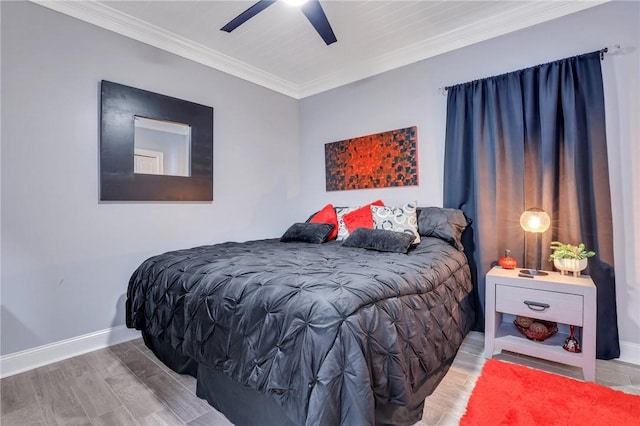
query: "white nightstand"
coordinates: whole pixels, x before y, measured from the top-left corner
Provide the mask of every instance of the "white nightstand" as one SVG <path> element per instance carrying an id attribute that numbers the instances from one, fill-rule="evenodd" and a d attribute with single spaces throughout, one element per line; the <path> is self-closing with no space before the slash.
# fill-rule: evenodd
<path id="1" fill-rule="evenodd" d="M 532 278 L 518 276 L 520 269 L 510 270 L 494 267 L 486 276 L 485 350 L 485 357 L 489 358 L 503 349 L 514 352 L 575 366 L 582 367 L 585 381 L 595 381 L 596 306 L 596 288 L 591 278 L 584 276 L 578 277 L 566 276 L 552 271 L 546 276 L 539 276 Z M 557 322 L 560 329 L 558 333 L 542 342 L 529 340 L 519 332 L 513 323 L 514 315 L 520 315 Z M 581 354 L 565 351 L 562 346 L 568 334 L 563 333 L 563 329 L 568 329 L 568 325 L 576 325 L 577 336 L 582 350 Z"/>

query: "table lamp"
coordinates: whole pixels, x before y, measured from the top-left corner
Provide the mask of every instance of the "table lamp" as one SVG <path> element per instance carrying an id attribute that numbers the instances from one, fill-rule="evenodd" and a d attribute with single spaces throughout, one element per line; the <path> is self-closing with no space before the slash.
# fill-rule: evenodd
<path id="1" fill-rule="evenodd" d="M 546 231 L 550 225 L 550 217 L 546 212 L 538 208 L 531 208 L 524 211 L 520 217 L 520 225 L 525 232 L 533 232 L 536 236 L 536 269 L 525 269 L 520 271 L 521 274 L 543 276 L 549 274 L 539 270 L 541 259 L 540 234 Z M 524 265 L 526 266 L 527 252 L 527 237 L 525 233 Z"/>

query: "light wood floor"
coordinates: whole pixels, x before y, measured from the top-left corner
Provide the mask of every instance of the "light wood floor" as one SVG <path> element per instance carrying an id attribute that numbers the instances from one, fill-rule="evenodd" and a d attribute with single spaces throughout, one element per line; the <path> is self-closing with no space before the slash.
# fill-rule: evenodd
<path id="1" fill-rule="evenodd" d="M 195 378 L 174 373 L 162 364 L 144 345 L 141 339 L 132 341 L 93 352 L 3 379 L 0 383 L 1 399 L 0 423 L 4 426 L 19 425 L 165 425 L 215 426 L 231 425 L 223 415 L 195 396 Z M 482 333 L 472 332 L 465 340 L 448 374 L 426 402 L 423 418 L 416 426 L 435 425 L 456 425 L 464 412 L 470 394 L 485 361 L 482 355 L 483 337 Z M 597 360 L 597 382 L 629 393 L 640 394 L 640 367 L 619 362 Z M 497 358 L 581 379 L 580 369 L 511 354 L 499 354 Z M 256 426 L 261 424 L 256 418 Z"/>

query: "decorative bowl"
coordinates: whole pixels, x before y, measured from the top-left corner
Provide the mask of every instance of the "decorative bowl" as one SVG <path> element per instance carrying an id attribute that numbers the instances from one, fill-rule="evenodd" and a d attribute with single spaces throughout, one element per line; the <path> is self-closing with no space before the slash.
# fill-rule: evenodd
<path id="1" fill-rule="evenodd" d="M 533 321 L 529 327 L 525 327 L 519 324 L 517 320 L 514 320 L 514 324 L 519 331 L 526 337 L 530 340 L 537 341 L 543 341 L 557 333 L 558 331 L 557 323 L 538 319 L 532 319 Z M 545 326 L 540 328 L 539 325 Z"/>

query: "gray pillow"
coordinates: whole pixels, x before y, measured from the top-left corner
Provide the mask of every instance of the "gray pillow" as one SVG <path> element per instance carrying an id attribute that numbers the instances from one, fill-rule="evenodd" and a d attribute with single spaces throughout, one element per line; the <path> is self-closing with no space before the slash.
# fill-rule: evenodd
<path id="1" fill-rule="evenodd" d="M 378 229 L 358 228 L 343 241 L 342 245 L 346 247 L 354 247 L 385 252 L 407 253 L 415 237 L 409 233 Z"/>
<path id="2" fill-rule="evenodd" d="M 333 229 L 335 225 L 327 223 L 294 223 L 284 234 L 279 241 L 284 242 L 305 242 L 319 244 L 325 242 L 327 238 Z"/>
<path id="3" fill-rule="evenodd" d="M 420 235 L 427 237 L 434 237 L 439 238 L 447 242 L 459 250 L 464 250 L 461 240 L 461 236 L 468 224 L 467 219 L 462 211 L 458 209 L 434 207 L 419 208 L 418 221 L 418 231 Z"/>

